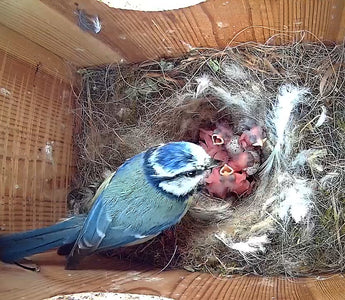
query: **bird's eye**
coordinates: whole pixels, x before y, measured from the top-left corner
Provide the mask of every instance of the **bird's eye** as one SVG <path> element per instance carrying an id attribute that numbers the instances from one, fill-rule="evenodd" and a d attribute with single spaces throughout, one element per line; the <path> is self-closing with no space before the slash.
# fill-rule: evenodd
<path id="1" fill-rule="evenodd" d="M 188 171 L 190 172 L 186 172 L 185 175 L 187 177 L 194 177 L 197 173 L 197 171 Z"/>

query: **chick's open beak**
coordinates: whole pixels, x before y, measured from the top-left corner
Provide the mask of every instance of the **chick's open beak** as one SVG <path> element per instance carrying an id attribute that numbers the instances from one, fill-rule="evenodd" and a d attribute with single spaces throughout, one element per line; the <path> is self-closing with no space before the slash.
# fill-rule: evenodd
<path id="1" fill-rule="evenodd" d="M 217 134 L 213 134 L 212 137 L 212 141 L 214 145 L 220 145 L 224 144 L 224 140 L 221 136 Z"/>

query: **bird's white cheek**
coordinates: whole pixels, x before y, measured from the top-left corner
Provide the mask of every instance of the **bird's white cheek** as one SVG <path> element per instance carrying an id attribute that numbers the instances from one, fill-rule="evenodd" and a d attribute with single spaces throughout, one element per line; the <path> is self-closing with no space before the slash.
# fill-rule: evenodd
<path id="1" fill-rule="evenodd" d="M 191 177 L 182 177 L 173 181 L 164 181 L 159 184 L 159 187 L 163 189 L 165 191 L 175 195 L 176 196 L 183 196 L 187 194 L 193 190 L 200 182 L 203 178 L 203 175 L 197 175 L 199 176 Z"/>

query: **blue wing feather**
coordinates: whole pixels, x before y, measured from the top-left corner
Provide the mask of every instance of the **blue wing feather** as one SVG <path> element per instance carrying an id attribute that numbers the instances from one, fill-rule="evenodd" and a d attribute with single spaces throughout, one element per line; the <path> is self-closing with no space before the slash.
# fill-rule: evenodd
<path id="1" fill-rule="evenodd" d="M 186 201 L 178 201 L 167 196 L 163 193 L 147 179 L 144 166 L 145 158 L 145 153 L 141 153 L 133 157 L 120 167 L 108 183 L 99 194 L 90 211 L 73 249 L 68 259 L 71 265 L 78 262 L 78 257 L 90 254 L 92 252 L 101 251 L 123 246 L 148 237 L 156 235 L 175 224 L 179 221 L 186 211 Z"/>

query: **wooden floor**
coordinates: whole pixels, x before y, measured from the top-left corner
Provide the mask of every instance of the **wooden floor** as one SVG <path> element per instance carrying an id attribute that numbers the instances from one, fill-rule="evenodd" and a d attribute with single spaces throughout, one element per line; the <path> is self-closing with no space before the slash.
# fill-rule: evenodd
<path id="1" fill-rule="evenodd" d="M 317 276 L 309 278 L 292 279 L 282 278 L 271 278 L 250 276 L 226 278 L 218 278 L 209 274 L 195 273 L 179 270 L 161 272 L 147 267 L 126 264 L 113 258 L 105 258 L 96 256 L 87 258 L 81 266 L 81 270 L 69 271 L 64 269 L 64 259 L 53 252 L 34 256 L 32 260 L 41 266 L 41 271 L 37 273 L 22 269 L 14 265 L 0 264 L 0 299 L 41 299 L 61 294 L 68 294 L 80 292 L 94 292 L 98 291 L 156 295 L 179 299 L 259 299 L 275 300 L 286 299 L 301 299 L 305 300 L 312 299 L 345 299 L 345 279 L 342 275 L 324 276 Z"/>

